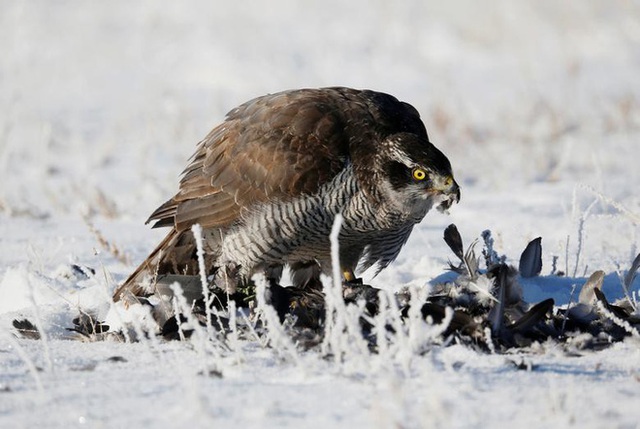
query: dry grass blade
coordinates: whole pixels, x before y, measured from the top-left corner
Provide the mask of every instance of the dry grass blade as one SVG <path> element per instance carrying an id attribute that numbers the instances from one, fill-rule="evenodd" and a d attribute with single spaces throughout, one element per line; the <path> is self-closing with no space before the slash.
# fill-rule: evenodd
<path id="1" fill-rule="evenodd" d="M 128 256 L 123 252 L 115 245 L 108 241 L 101 232 L 94 225 L 91 221 L 88 216 L 84 216 L 83 219 L 89 230 L 93 233 L 101 247 L 110 253 L 114 258 L 120 262 L 125 265 L 130 265 L 130 261 Z"/>
<path id="2" fill-rule="evenodd" d="M 624 278 L 624 285 L 626 289 L 627 294 L 630 289 L 640 267 L 640 252 L 634 260 L 631 267 L 627 273 Z"/>
<path id="3" fill-rule="evenodd" d="M 632 223 L 636 225 L 640 225 L 640 216 L 627 208 L 627 207 L 611 198 L 607 197 L 600 192 L 599 192 L 594 188 L 585 184 L 580 186 L 590 192 L 603 202 L 613 207 L 628 218 Z"/>

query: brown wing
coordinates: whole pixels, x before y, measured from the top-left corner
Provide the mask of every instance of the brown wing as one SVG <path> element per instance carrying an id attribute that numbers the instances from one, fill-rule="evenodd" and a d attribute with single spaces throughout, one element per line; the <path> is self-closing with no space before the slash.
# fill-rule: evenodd
<path id="1" fill-rule="evenodd" d="M 206 138 L 199 143 L 197 150 L 183 174 L 179 192 L 151 215 L 148 221 L 156 220 L 154 227 L 173 226 L 180 232 L 197 222 L 206 228 L 224 227 L 238 219 L 243 209 L 253 204 L 273 199 L 286 199 L 302 193 L 312 193 L 332 178 L 344 167 L 349 155 L 349 137 L 346 124 L 359 115 L 367 115 L 367 109 L 347 100 L 338 89 L 310 89 L 285 92 L 261 97 L 246 103 L 231 111 L 224 122 L 212 130 Z"/>

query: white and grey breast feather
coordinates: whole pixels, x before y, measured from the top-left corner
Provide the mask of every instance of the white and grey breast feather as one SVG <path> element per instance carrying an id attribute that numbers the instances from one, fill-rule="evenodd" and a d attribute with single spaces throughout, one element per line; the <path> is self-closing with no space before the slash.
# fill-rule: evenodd
<path id="1" fill-rule="evenodd" d="M 402 213 L 390 213 L 390 208 L 379 202 L 371 201 L 371 197 L 359 187 L 350 163 L 328 183 L 319 188 L 316 194 L 302 196 L 285 201 L 277 200 L 260 204 L 245 213 L 240 221 L 223 232 L 215 231 L 208 235 L 208 249 L 217 249 L 218 265 L 236 264 L 242 267 L 241 274 L 245 276 L 251 274 L 247 270 L 272 265 L 311 261 L 317 261 L 326 272 L 330 270 L 330 249 L 329 235 L 336 215 L 341 214 L 344 220 L 339 239 L 341 265 L 354 270 L 360 261 L 363 270 L 377 263 L 383 268 L 395 259 L 411 232 L 415 219 L 400 219 Z"/>

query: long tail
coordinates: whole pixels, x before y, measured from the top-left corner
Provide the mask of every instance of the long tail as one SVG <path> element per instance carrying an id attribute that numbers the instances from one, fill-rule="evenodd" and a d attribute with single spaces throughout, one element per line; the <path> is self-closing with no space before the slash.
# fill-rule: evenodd
<path id="1" fill-rule="evenodd" d="M 196 251 L 196 243 L 191 230 L 178 232 L 174 227 L 170 232 L 142 263 L 114 293 L 113 300 L 118 302 L 124 295 L 147 296 L 153 293 L 156 284 L 159 278 L 170 276 L 198 276 L 198 263 Z M 211 267 L 211 261 L 206 261 L 206 266 Z"/>

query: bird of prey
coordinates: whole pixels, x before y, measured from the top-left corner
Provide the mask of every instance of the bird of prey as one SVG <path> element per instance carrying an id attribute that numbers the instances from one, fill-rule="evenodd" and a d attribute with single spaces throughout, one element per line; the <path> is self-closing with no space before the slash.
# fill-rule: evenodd
<path id="1" fill-rule="evenodd" d="M 173 279 L 200 276 L 193 225 L 198 223 L 202 229 L 206 278 L 213 284 L 229 287 L 248 280 L 256 273 L 263 272 L 270 281 L 279 281 L 283 267 L 289 266 L 293 285 L 303 288 L 319 279 L 320 274 L 332 272 L 329 235 L 336 215 L 344 216 L 339 238 L 340 268 L 345 281 L 354 281 L 355 273 L 376 265 L 380 271 L 396 258 L 415 225 L 434 207 L 446 210 L 461 197 L 448 158 L 430 142 L 426 129 L 416 109 L 388 94 L 342 87 L 290 90 L 255 98 L 230 111 L 223 122 L 212 130 L 199 144 L 182 175 L 178 193 L 151 214 L 147 222 L 155 221 L 154 227 L 169 227 L 168 235 L 138 268 L 115 292 L 115 301 L 128 292 L 136 296 L 150 295 L 163 278 Z"/>

